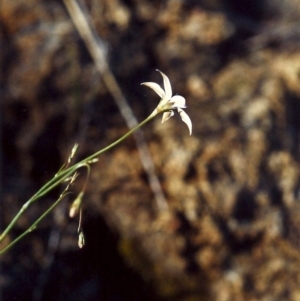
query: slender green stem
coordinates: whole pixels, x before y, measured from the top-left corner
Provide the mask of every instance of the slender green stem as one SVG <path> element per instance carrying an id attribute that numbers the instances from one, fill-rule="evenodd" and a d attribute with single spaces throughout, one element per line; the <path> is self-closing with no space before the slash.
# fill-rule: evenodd
<path id="1" fill-rule="evenodd" d="M 74 170 L 70 168 L 70 170 L 66 173 L 64 173 L 64 177 L 60 177 L 56 179 L 55 177 L 53 178 L 48 182 L 35 194 L 26 202 L 15 216 L 13 219 L 3 232 L 0 237 L 0 243 L 4 239 L 14 226 L 21 216 L 28 208 L 32 203 L 53 189 L 61 183 L 68 177 L 72 175 L 72 173 L 74 173 L 76 169 L 74 169 Z M 49 185 L 50 181 L 52 185 Z"/>
<path id="2" fill-rule="evenodd" d="M 34 230 L 35 230 L 39 223 L 56 207 L 66 194 L 62 194 L 59 198 L 59 199 L 54 202 L 36 221 L 26 230 L 14 240 L 5 247 L 4 249 L 0 250 L 0 254 L 2 254 L 12 247 L 17 243 L 23 238 Z"/>
<path id="3" fill-rule="evenodd" d="M 124 140 L 129 136 L 135 131 L 142 126 L 148 122 L 154 117 L 156 116 L 156 109 L 152 114 L 143 121 L 137 125 L 125 134 L 120 138 L 106 147 L 102 149 L 90 156 L 86 158 L 80 162 L 73 166 L 79 165 L 83 163 L 87 163 L 91 160 L 98 157 L 101 154 L 112 148 Z"/>
<path id="4" fill-rule="evenodd" d="M 23 206 L 3 232 L 0 237 L 0 243 L 4 239 L 14 226 L 22 214 L 27 210 L 30 205 L 52 190 L 64 181 L 73 174 L 77 170 L 87 164 L 90 164 L 90 161 L 96 158 L 101 154 L 109 150 L 124 140 L 129 136 L 135 131 L 148 122 L 154 117 L 156 116 L 157 112 L 155 109 L 152 114 L 125 134 L 120 138 L 106 147 L 77 163 L 70 167 L 66 169 L 61 170 L 50 180 L 35 193 Z M 12 244 L 14 244 L 26 235 L 32 230 L 32 226 L 30 228 L 13 241 Z M 59 200 L 53 203 L 54 207 L 50 207 L 48 213 L 48 209 L 37 221 L 37 223 L 44 218 L 44 214 L 47 215 L 56 205 Z M 1 255 L 4 251 L 8 248 L 6 248 L 0 252 Z"/>

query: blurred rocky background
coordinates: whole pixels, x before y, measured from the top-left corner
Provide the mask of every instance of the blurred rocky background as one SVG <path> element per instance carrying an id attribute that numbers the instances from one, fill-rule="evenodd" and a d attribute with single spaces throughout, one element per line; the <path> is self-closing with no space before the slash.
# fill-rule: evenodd
<path id="1" fill-rule="evenodd" d="M 149 185 L 133 137 L 102 156 L 93 168 L 84 202 L 83 226 L 87 245 L 80 251 L 77 245 L 77 220 L 68 220 L 68 206 L 84 184 L 85 170 L 72 189 L 74 193 L 53 212 L 37 229 L 1 258 L 1 300 L 73 300 L 131 301 L 135 300 L 200 301 L 235 301 L 300 300 L 300 186 L 299 175 L 300 101 L 300 0 L 213 0 L 85 0 L 86 11 L 93 22 L 108 64 L 138 120 L 142 120 L 152 112 L 159 100 L 155 93 L 139 83 L 147 81 L 163 83 L 155 69 L 160 69 L 170 77 L 174 92 L 185 97 L 188 106 L 186 110 L 193 122 L 193 135 L 188 137 L 188 130 L 177 115 L 163 125 L 159 116 L 143 129 L 168 205 L 166 210 L 159 209 Z M 61 0 L 0 0 L 0 65 L 2 190 L 1 195 L 1 228 L 5 227 L 29 197 L 56 172 L 66 159 L 75 141 L 80 144 L 77 160 L 107 145 L 125 133 L 128 128 Z M 27 228 L 60 194 L 59 188 L 32 207 L 20 220 L 8 239 L 15 237 Z"/>

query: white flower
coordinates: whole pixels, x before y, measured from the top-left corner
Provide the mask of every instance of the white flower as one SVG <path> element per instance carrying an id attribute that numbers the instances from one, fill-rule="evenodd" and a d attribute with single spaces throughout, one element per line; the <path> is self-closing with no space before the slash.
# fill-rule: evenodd
<path id="1" fill-rule="evenodd" d="M 161 99 L 155 111 L 154 110 L 155 114 L 163 112 L 162 123 L 166 121 L 175 114 L 174 113 L 173 110 L 176 109 L 180 115 L 183 122 L 187 124 L 191 136 L 192 130 L 192 126 L 191 119 L 183 109 L 186 108 L 185 102 L 185 98 L 179 95 L 172 96 L 172 90 L 171 85 L 169 79 L 165 74 L 158 70 L 157 71 L 162 75 L 164 83 L 164 91 L 157 83 L 149 82 L 145 82 L 141 84 L 149 87 L 157 93 L 161 98 Z"/>

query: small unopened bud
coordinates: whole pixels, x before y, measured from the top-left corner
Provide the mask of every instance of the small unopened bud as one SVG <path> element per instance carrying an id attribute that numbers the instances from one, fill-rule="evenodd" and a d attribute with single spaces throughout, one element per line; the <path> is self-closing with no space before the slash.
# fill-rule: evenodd
<path id="1" fill-rule="evenodd" d="M 95 159 L 90 160 L 86 163 L 91 164 L 98 162 L 100 160 L 97 158 L 93 158 Z"/>
<path id="2" fill-rule="evenodd" d="M 71 205 L 69 212 L 69 216 L 70 218 L 74 218 L 78 213 L 81 207 L 82 200 L 83 194 L 83 192 L 80 192 L 76 199 L 75 199 Z"/>
<path id="3" fill-rule="evenodd" d="M 70 164 L 70 163 L 73 158 L 74 157 L 79 145 L 76 143 L 73 147 L 71 151 L 71 153 L 68 159 L 68 164 Z"/>
<path id="4" fill-rule="evenodd" d="M 72 178 L 73 177 L 68 177 L 64 179 L 63 182 L 70 182 L 70 181 Z"/>
<path id="5" fill-rule="evenodd" d="M 83 248 L 83 247 L 85 244 L 85 240 L 84 235 L 82 230 L 80 230 L 78 240 L 78 244 L 79 248 Z"/>

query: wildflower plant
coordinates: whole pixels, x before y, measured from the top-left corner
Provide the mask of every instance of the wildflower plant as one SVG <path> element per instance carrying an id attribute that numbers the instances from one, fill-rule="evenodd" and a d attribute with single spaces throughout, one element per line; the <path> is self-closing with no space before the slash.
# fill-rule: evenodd
<path id="1" fill-rule="evenodd" d="M 192 130 L 192 123 L 190 118 L 183 109 L 186 108 L 185 102 L 185 98 L 179 95 L 172 96 L 172 89 L 169 79 L 165 74 L 158 70 L 157 70 L 162 75 L 164 84 L 164 91 L 158 84 L 151 82 L 144 82 L 142 85 L 148 86 L 158 94 L 161 99 L 158 105 L 152 113 L 144 120 L 130 130 L 121 137 L 109 145 L 77 163 L 72 164 L 76 152 L 78 148 L 78 144 L 75 144 L 67 161 L 56 174 L 29 199 L 22 207 L 0 236 L 0 243 L 4 241 L 4 240 L 13 228 L 21 216 L 25 213 L 28 208 L 59 185 L 66 182 L 66 185 L 62 192 L 56 201 L 26 230 L 1 250 L 0 251 L 1 255 L 34 230 L 39 224 L 69 193 L 70 188 L 74 183 L 79 174 L 78 170 L 82 168 L 87 168 L 87 174 L 86 179 L 82 189 L 70 206 L 69 215 L 72 219 L 79 214 L 78 239 L 78 244 L 81 249 L 84 246 L 85 242 L 82 226 L 82 202 L 90 173 L 91 165 L 97 162 L 100 155 L 123 141 L 134 132 L 159 114 L 163 112 L 162 123 L 166 121 L 174 115 L 174 110 L 177 110 L 180 115 L 182 120 L 188 127 L 191 136 Z"/>

